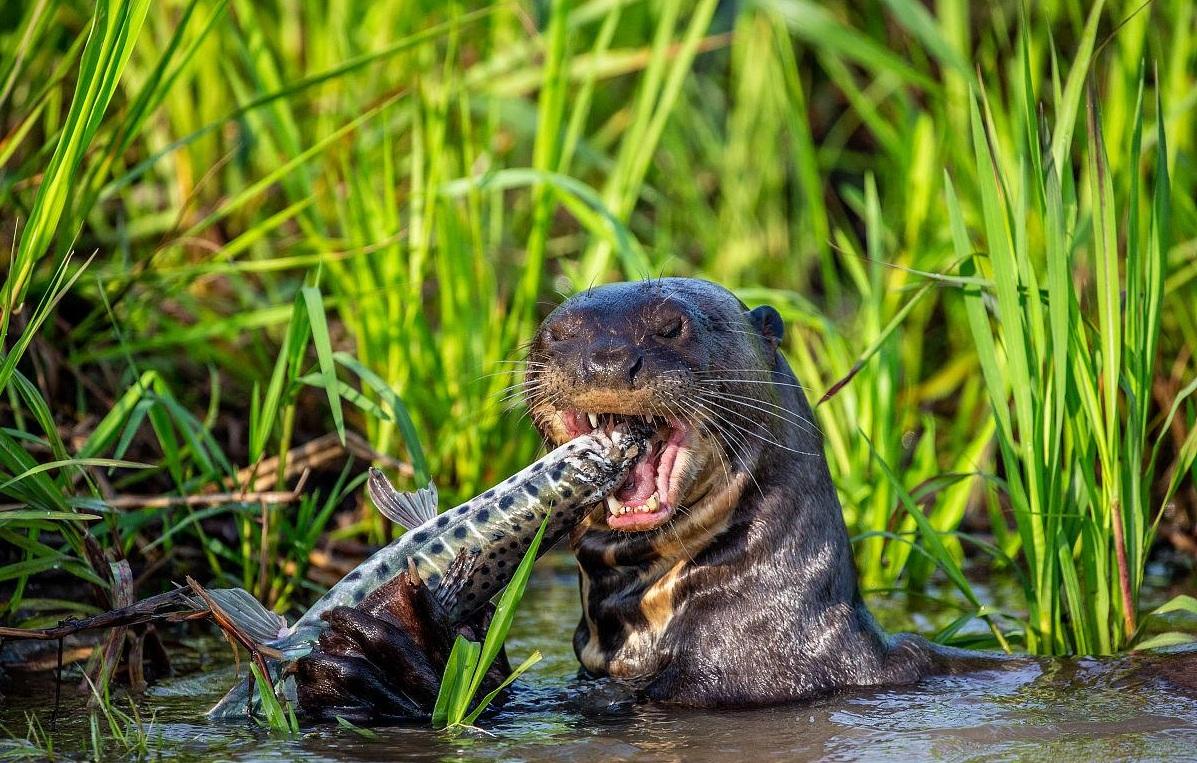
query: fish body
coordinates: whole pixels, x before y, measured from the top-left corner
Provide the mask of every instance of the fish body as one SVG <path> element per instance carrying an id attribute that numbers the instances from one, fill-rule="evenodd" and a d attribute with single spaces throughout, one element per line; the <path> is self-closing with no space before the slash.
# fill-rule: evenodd
<path id="1" fill-rule="evenodd" d="M 546 550 L 579 522 L 584 512 L 620 484 L 639 450 L 634 437 L 620 433 L 602 434 L 572 440 L 486 492 L 446 512 L 429 516 L 422 524 L 411 529 L 361 563 L 334 586 L 277 640 L 266 643 L 292 657 L 301 656 L 314 645 L 323 627 L 322 613 L 337 606 L 353 606 L 412 565 L 454 622 L 478 609 L 507 583 L 545 517 L 549 517 L 542 548 Z M 386 493 L 394 490 L 380 473 L 371 474 L 370 491 L 377 505 L 385 506 L 394 498 Z M 451 565 L 462 554 L 475 560 L 449 591 L 441 588 Z"/>
<path id="2" fill-rule="evenodd" d="M 291 626 L 241 589 L 208 590 L 225 615 L 256 640 L 290 660 L 304 656 L 313 649 L 326 625 L 320 616 L 338 606 L 354 606 L 407 569 L 414 568 L 450 619 L 457 622 L 481 607 L 510 580 L 543 520 L 548 516 L 541 552 L 546 551 L 581 520 L 585 513 L 621 484 L 638 456 L 648 444 L 644 436 L 621 431 L 595 432 L 570 441 L 501 483 L 453 509 L 436 514 L 436 492 L 431 486 L 415 493 L 400 493 L 378 472 L 371 472 L 368 488 L 382 513 L 403 525 L 420 523 L 361 563 L 334 586 Z M 250 693 L 244 684 L 234 688 L 208 713 L 212 718 L 243 714 Z"/>

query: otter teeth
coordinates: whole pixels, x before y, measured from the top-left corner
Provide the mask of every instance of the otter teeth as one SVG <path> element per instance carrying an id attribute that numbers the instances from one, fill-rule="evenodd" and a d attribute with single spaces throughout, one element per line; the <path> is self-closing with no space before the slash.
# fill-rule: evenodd
<path id="1" fill-rule="evenodd" d="M 612 495 L 607 496 L 606 501 L 609 512 L 612 516 L 620 516 L 630 513 L 654 513 L 658 511 L 660 507 L 660 497 L 658 492 L 654 492 L 642 505 L 636 506 L 630 506 L 624 505 Z"/>
<path id="2" fill-rule="evenodd" d="M 596 414 L 592 413 L 588 413 L 588 418 L 590 423 L 593 428 L 598 428 L 599 424 L 599 420 Z"/>

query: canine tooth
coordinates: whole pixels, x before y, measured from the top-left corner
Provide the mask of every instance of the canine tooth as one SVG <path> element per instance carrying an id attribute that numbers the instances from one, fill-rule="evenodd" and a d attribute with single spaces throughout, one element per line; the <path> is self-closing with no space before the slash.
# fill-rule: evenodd
<path id="1" fill-rule="evenodd" d="M 649 513 L 655 512 L 659 509 L 660 501 L 659 494 L 655 491 L 647 500 L 644 505 L 644 510 Z"/>
<path id="2" fill-rule="evenodd" d="M 598 417 L 593 413 L 588 413 L 587 415 L 592 428 L 597 428 L 599 424 L 598 421 Z"/>
<path id="3" fill-rule="evenodd" d="M 622 504 L 612 495 L 608 495 L 606 498 L 608 509 L 613 515 L 618 515 Z"/>

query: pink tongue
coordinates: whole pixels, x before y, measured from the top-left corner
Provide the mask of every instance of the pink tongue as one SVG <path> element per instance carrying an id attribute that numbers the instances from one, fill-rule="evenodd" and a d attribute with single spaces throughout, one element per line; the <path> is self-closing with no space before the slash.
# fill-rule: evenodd
<path id="1" fill-rule="evenodd" d="M 656 489 L 655 478 L 656 464 L 652 454 L 648 454 L 635 463 L 626 480 L 614 493 L 615 498 L 625 505 L 638 505 L 646 501 Z"/>

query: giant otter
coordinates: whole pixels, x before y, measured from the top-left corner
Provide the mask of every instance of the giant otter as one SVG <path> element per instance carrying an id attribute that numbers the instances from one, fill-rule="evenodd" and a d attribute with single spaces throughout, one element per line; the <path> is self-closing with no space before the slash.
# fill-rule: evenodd
<path id="1" fill-rule="evenodd" d="M 585 672 L 626 682 L 645 698 L 697 706 L 753 706 L 801 700 L 846 687 L 915 681 L 940 667 L 942 653 L 917 636 L 886 636 L 862 602 L 846 529 L 811 410 L 800 386 L 778 347 L 783 335 L 783 321 L 771 306 L 749 309 L 729 291 L 705 280 L 671 278 L 600 286 L 568 299 L 543 321 L 530 347 L 525 385 L 532 421 L 552 446 L 597 427 L 611 427 L 623 417 L 648 417 L 658 429 L 654 449 L 634 468 L 626 483 L 580 525 L 571 540 L 578 561 L 583 613 L 572 643 Z M 406 718 L 429 702 L 454 629 L 439 624 L 417 585 L 404 585 L 357 609 L 333 612 L 322 646 L 297 665 L 301 709 L 315 717 Z M 485 622 L 459 625 L 475 634 Z"/>

